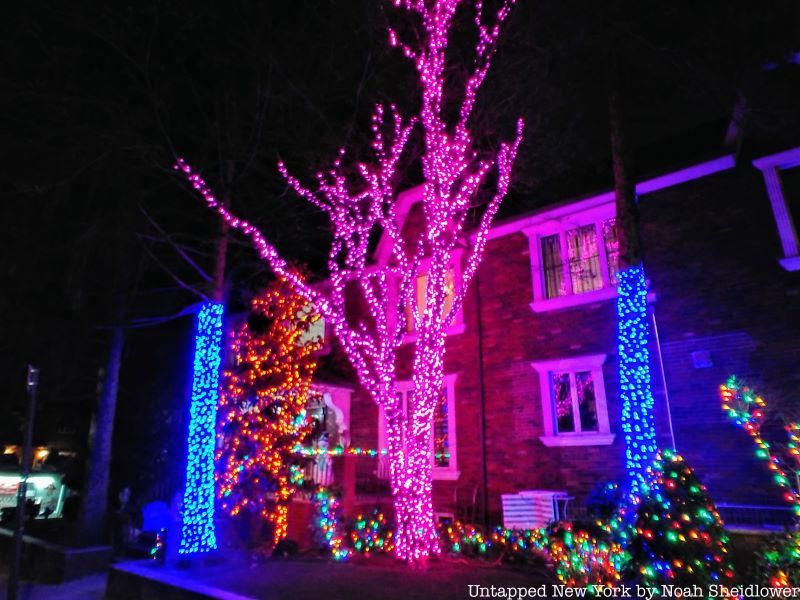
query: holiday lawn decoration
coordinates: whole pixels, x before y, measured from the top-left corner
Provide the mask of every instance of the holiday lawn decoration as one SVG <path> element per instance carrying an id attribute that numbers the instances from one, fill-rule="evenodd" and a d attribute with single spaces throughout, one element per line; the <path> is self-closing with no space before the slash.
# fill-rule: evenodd
<path id="1" fill-rule="evenodd" d="M 722 408 L 735 423 L 745 429 L 756 446 L 755 454 L 757 458 L 765 463 L 772 474 L 773 482 L 782 492 L 783 499 L 791 508 L 795 517 L 795 530 L 784 535 L 769 543 L 760 556 L 761 569 L 768 584 L 774 587 L 787 587 L 800 585 L 800 489 L 794 489 L 800 475 L 800 423 L 788 423 L 785 428 L 789 440 L 784 444 L 772 444 L 762 437 L 761 428 L 765 420 L 766 402 L 754 390 L 732 375 L 720 388 L 722 401 Z"/>
<path id="2" fill-rule="evenodd" d="M 486 77 L 504 24 L 515 0 L 503 0 L 493 19 L 487 19 L 481 0 L 392 0 L 393 11 L 401 13 L 413 31 L 388 28 L 389 43 L 410 61 L 416 72 L 420 96 L 418 115 L 404 116 L 396 106 L 376 105 L 372 120 L 371 157 L 348 168 L 344 147 L 329 169 L 317 173 L 315 186 L 309 187 L 290 174 L 282 162 L 278 168 L 298 195 L 329 215 L 333 239 L 329 253 L 327 287 L 313 287 L 282 258 L 277 251 L 252 224 L 233 215 L 198 174 L 182 159 L 175 165 L 229 225 L 250 237 L 263 260 L 316 308 L 330 326 L 355 369 L 360 383 L 385 414 L 391 486 L 396 520 L 395 548 L 398 558 L 417 561 L 439 551 L 432 504 L 432 420 L 442 387 L 446 333 L 459 311 L 482 256 L 493 219 L 509 188 L 512 167 L 522 137 L 523 122 L 518 121 L 514 138 L 496 145 L 496 151 L 477 147 L 470 125 L 478 93 Z M 421 200 L 424 228 L 416 240 L 403 237 L 398 216 L 396 185 L 403 154 L 413 130 L 419 129 L 423 143 L 421 162 L 423 178 Z M 397 352 L 409 327 L 416 332 L 413 372 L 415 393 L 405 412 L 395 388 Z M 470 24 L 477 35 L 472 60 L 462 69 L 453 69 L 447 51 L 457 24 Z M 467 216 L 480 198 L 486 202 L 474 233 L 470 237 L 463 268 L 454 268 L 466 241 Z M 379 231 L 388 241 L 388 256 L 377 264 L 370 263 L 370 235 Z M 366 318 L 351 320 L 345 310 L 345 297 L 357 293 L 366 309 Z M 424 302 L 416 298 L 417 280 L 425 275 Z M 406 307 L 421 307 L 411 312 L 406 323 Z"/>
<path id="3" fill-rule="evenodd" d="M 253 299 L 247 321 L 234 331 L 231 348 L 234 364 L 223 373 L 219 407 L 217 466 L 217 491 L 222 509 L 235 517 L 243 511 L 256 514 L 273 524 L 273 543 L 277 544 L 286 535 L 288 503 L 302 481 L 302 470 L 295 449 L 311 431 L 312 425 L 306 414 L 312 376 L 316 368 L 315 352 L 319 349 L 320 340 L 309 338 L 309 331 L 320 316 L 310 309 L 307 301 L 292 290 L 284 280 L 278 280 Z"/>
<path id="4" fill-rule="evenodd" d="M 683 458 L 672 450 L 662 450 L 652 468 L 654 483 L 649 493 L 639 503 L 636 514 L 635 535 L 628 546 L 635 578 L 648 587 L 666 584 L 681 586 L 722 584 L 731 585 L 734 574 L 728 551 L 729 540 L 720 517 L 705 488 Z"/>

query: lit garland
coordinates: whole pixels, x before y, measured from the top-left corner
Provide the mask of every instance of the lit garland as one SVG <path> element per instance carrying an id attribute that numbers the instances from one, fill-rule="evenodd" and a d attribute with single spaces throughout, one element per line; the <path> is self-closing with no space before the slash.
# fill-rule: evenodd
<path id="1" fill-rule="evenodd" d="M 761 427 L 765 418 L 766 402 L 751 388 L 745 385 L 733 375 L 720 388 L 722 400 L 722 408 L 737 425 L 743 427 L 756 445 L 755 457 L 765 462 L 772 474 L 773 483 L 782 490 L 784 501 L 789 504 L 796 519 L 800 516 L 800 490 L 794 490 L 787 468 L 784 463 L 773 451 L 770 443 L 761 437 Z M 800 584 L 800 531 L 796 522 L 794 532 L 789 533 L 775 543 L 763 553 L 762 558 L 770 585 L 774 587 L 788 587 Z M 800 474 L 800 423 L 788 423 L 785 428 L 789 439 L 786 445 L 787 460 L 796 464 L 793 468 L 795 477 Z"/>
<path id="2" fill-rule="evenodd" d="M 563 523 L 548 529 L 514 530 L 495 528 L 488 536 L 476 527 L 456 522 L 441 525 L 440 532 L 444 549 L 452 554 L 497 557 L 501 555 L 520 560 L 535 558 L 542 559 L 552 563 L 559 580 L 567 586 L 613 585 L 620 581 L 620 572 L 630 557 L 619 543 L 596 538 L 585 531 L 574 529 L 571 523 Z"/>
<path id="3" fill-rule="evenodd" d="M 293 293 L 284 281 L 279 280 L 252 300 L 249 318 L 234 334 L 232 344 L 233 366 L 224 373 L 219 409 L 220 415 L 217 450 L 218 494 L 223 510 L 234 516 L 244 510 L 255 513 L 273 523 L 273 545 L 286 536 L 289 500 L 303 480 L 302 471 L 296 463 L 295 447 L 310 433 L 312 425 L 306 413 L 310 384 L 316 365 L 314 354 L 320 346 L 320 340 L 306 340 L 308 332 L 319 316 L 307 308 L 307 301 Z"/>
<path id="4" fill-rule="evenodd" d="M 404 118 L 394 106 L 376 105 L 372 120 L 372 161 L 357 164 L 358 182 L 343 165 L 346 150 L 342 149 L 330 169 L 317 173 L 316 191 L 302 185 L 281 162 L 278 169 L 298 195 L 329 215 L 333 240 L 329 253 L 329 278 L 324 290 L 310 286 L 252 224 L 231 214 L 197 173 L 181 158 L 175 166 L 232 228 L 238 229 L 251 238 L 261 258 L 324 316 L 356 371 L 361 384 L 386 415 L 391 489 L 397 518 L 396 553 L 400 559 L 417 560 L 440 551 L 433 519 L 431 440 L 433 415 L 442 385 L 446 333 L 458 313 L 484 251 L 490 227 L 510 184 L 511 171 L 522 135 L 523 122 L 519 119 L 513 140 L 499 143 L 494 155 L 476 151 L 469 125 L 479 90 L 486 78 L 501 30 L 515 0 L 504 0 L 491 23 L 484 23 L 483 2 L 475 0 L 466 3 L 474 13 L 473 23 L 477 31 L 473 64 L 467 66 L 463 94 L 453 94 L 447 76 L 452 72 L 446 56 L 455 13 L 463 0 L 394 0 L 393 6 L 414 16 L 419 25 L 414 45 L 401 41 L 396 30 L 389 28 L 389 41 L 416 67 L 422 99 L 419 117 Z M 423 129 L 425 151 L 422 157 L 424 234 L 410 244 L 402 235 L 394 187 L 407 142 L 418 123 Z M 414 316 L 416 334 L 413 381 L 416 390 L 406 418 L 398 402 L 395 386 L 395 367 L 404 332 L 404 307 L 413 305 L 417 278 L 423 261 L 427 264 L 426 310 Z M 449 312 L 444 310 L 450 271 L 463 245 L 464 228 L 476 195 L 489 184 L 488 202 L 473 237 L 474 243 L 454 292 Z M 377 268 L 370 261 L 370 235 L 378 229 L 390 242 L 391 258 Z M 351 325 L 346 317 L 346 296 L 357 288 L 367 311 L 366 320 Z M 460 97 L 455 123 L 450 123 L 451 97 Z"/>
<path id="5" fill-rule="evenodd" d="M 735 376 L 731 376 L 726 383 L 721 386 L 722 408 L 735 423 L 744 428 L 756 445 L 756 458 L 766 462 L 773 478 L 773 482 L 783 490 L 783 498 L 791 507 L 796 516 L 800 516 L 800 495 L 794 492 L 789 476 L 783 466 L 783 462 L 772 452 L 770 444 L 762 438 L 760 430 L 764 419 L 765 401 L 750 388 L 743 385 Z M 790 453 L 795 442 L 792 437 L 796 433 L 797 424 L 788 426 Z"/>
<path id="6" fill-rule="evenodd" d="M 308 457 L 323 456 L 335 457 L 338 456 L 358 456 L 369 457 L 386 456 L 389 452 L 385 449 L 371 449 L 359 447 L 347 447 L 337 446 L 328 449 L 303 446 L 298 444 L 293 447 L 292 451 L 297 454 Z M 450 453 L 438 453 L 434 454 L 434 458 L 450 458 Z"/>
<path id="7" fill-rule="evenodd" d="M 635 266 L 618 272 L 617 337 L 619 356 L 619 391 L 622 404 L 622 428 L 624 432 L 626 464 L 630 486 L 630 492 L 635 504 L 636 498 L 646 494 L 650 483 L 647 472 L 654 459 L 657 450 L 649 355 L 650 325 L 647 315 L 647 286 L 642 266 Z"/>
<path id="8" fill-rule="evenodd" d="M 707 490 L 681 456 L 670 450 L 664 450 L 658 455 L 653 467 L 653 484 L 650 493 L 639 503 L 635 525 L 636 535 L 628 546 L 632 557 L 631 566 L 636 577 L 647 586 L 656 586 L 664 584 L 689 585 L 731 584 L 734 574 L 727 547 L 728 539 L 722 520 L 708 494 Z"/>
<path id="9" fill-rule="evenodd" d="M 353 553 L 347 546 L 346 537 L 341 530 L 341 510 L 338 498 L 328 489 L 321 486 L 313 494 L 313 502 L 315 513 L 316 525 L 321 536 L 321 541 L 329 550 L 333 559 L 339 561 L 345 560 Z"/>
<path id="10" fill-rule="evenodd" d="M 201 305 L 197 318 L 196 328 L 187 458 L 180 543 L 178 553 L 183 554 L 205 553 L 217 549 L 214 525 L 214 430 L 216 421 L 219 384 L 219 372 L 222 355 L 223 320 L 224 306 L 219 303 L 209 302 Z"/>

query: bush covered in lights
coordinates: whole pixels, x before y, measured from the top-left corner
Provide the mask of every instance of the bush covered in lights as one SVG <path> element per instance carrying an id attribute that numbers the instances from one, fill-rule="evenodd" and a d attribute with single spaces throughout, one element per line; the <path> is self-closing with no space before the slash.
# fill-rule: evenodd
<path id="1" fill-rule="evenodd" d="M 759 573 L 763 576 L 762 583 L 774 587 L 800 587 L 800 530 L 773 537 L 765 546 L 760 553 L 758 560 Z"/>
<path id="2" fill-rule="evenodd" d="M 662 450 L 653 466 L 653 484 L 648 495 L 643 498 L 636 513 L 635 534 L 628 547 L 632 558 L 627 571 L 631 578 L 648 586 L 659 586 L 663 584 L 692 585 L 731 584 L 734 576 L 728 548 L 729 540 L 720 517 L 705 488 L 681 456 L 670 450 Z"/>

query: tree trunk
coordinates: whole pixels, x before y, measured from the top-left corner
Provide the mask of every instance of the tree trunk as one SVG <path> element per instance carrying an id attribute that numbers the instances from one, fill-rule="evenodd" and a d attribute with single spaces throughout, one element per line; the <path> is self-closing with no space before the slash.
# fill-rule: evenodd
<path id="1" fill-rule="evenodd" d="M 125 339 L 125 329 L 121 319 L 125 313 L 126 298 L 123 294 L 117 301 L 122 304 L 118 308 L 119 321 L 113 326 L 108 357 L 94 415 L 92 420 L 86 482 L 80 520 L 80 536 L 87 540 L 101 540 L 106 532 L 108 506 L 110 469 L 113 433 L 120 371 Z"/>
<path id="2" fill-rule="evenodd" d="M 621 426 L 624 436 L 626 468 L 631 499 L 635 502 L 648 491 L 651 478 L 649 468 L 656 455 L 657 447 L 649 355 L 651 332 L 646 300 L 647 288 L 642 259 L 638 211 L 625 122 L 625 113 L 619 74 L 619 55 L 612 40 L 607 62 L 607 84 L 610 136 L 616 204 L 616 225 L 619 248 L 619 257 L 617 313 L 618 375 L 621 405 Z"/>
<path id="3" fill-rule="evenodd" d="M 615 50 L 609 50 L 606 62 L 606 77 L 611 149 L 616 205 L 616 225 L 619 248 L 619 269 L 623 270 L 629 267 L 640 265 L 642 261 L 639 232 L 639 216 L 629 151 L 624 108 L 620 86 L 619 67 L 619 58 Z"/>
<path id="4" fill-rule="evenodd" d="M 229 233 L 230 227 L 227 221 L 223 219 L 220 222 L 220 230 L 217 242 L 213 280 L 212 298 L 215 302 L 224 303 L 225 299 L 225 277 L 227 253 L 229 241 Z M 230 209 L 230 188 L 233 180 L 234 170 L 234 161 L 227 161 L 226 165 L 225 184 L 222 196 L 222 204 L 226 209 Z"/>
<path id="5" fill-rule="evenodd" d="M 415 562 L 424 561 L 432 554 L 439 554 L 440 548 L 433 512 L 432 489 L 432 429 L 434 412 L 443 383 L 444 334 L 421 331 L 417 340 L 414 364 L 414 397 L 409 400 L 408 421 L 404 423 L 399 422 L 402 417 L 402 408 L 395 399 L 397 417 L 388 423 L 390 431 L 404 432 L 405 445 L 399 436 L 394 436 L 400 448 L 390 448 L 392 483 L 396 516 L 396 554 L 399 558 Z"/>
<path id="6" fill-rule="evenodd" d="M 212 299 L 216 302 L 224 303 L 225 297 L 225 275 L 229 227 L 226 221 L 220 220 L 220 232 L 217 242 L 214 273 L 213 280 Z M 228 206 L 227 198 L 224 198 L 223 205 Z"/>

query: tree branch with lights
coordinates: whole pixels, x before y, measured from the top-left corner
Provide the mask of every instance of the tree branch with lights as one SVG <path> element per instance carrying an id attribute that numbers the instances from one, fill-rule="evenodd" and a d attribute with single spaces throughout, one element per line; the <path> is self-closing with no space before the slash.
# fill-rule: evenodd
<path id="1" fill-rule="evenodd" d="M 413 42 L 404 42 L 396 29 L 388 28 L 389 43 L 413 63 L 418 77 L 421 105 L 418 115 L 404 117 L 396 106 L 376 105 L 372 119 L 372 160 L 354 165 L 355 178 L 345 166 L 346 152 L 343 147 L 329 169 L 317 173 L 314 187 L 303 184 L 280 162 L 279 169 L 294 192 L 329 216 L 333 238 L 328 257 L 329 284 L 324 289 L 313 287 L 290 267 L 263 235 L 249 222 L 232 215 L 203 180 L 182 158 L 175 166 L 231 227 L 249 236 L 264 261 L 325 317 L 357 372 L 359 381 L 385 414 L 391 487 L 396 517 L 395 549 L 399 558 L 415 561 L 440 551 L 433 515 L 431 437 L 434 411 L 442 389 L 446 334 L 463 302 L 485 248 L 489 228 L 510 184 L 511 172 L 523 131 L 522 119 L 517 122 L 514 138 L 501 143 L 495 153 L 480 152 L 469 126 L 479 89 L 483 85 L 499 40 L 501 29 L 515 0 L 505 0 L 488 24 L 481 0 L 393 0 L 394 9 L 411 17 L 417 27 Z M 413 130 L 420 128 L 424 142 L 422 200 L 425 228 L 417 240 L 407 240 L 398 221 L 396 187 L 401 160 Z M 477 33 L 473 60 L 455 111 L 451 112 L 447 51 L 459 7 L 472 11 L 472 23 Z M 397 353 L 407 329 L 405 307 L 415 305 L 416 281 L 423 261 L 426 266 L 425 310 L 410 312 L 416 336 L 413 369 L 414 394 L 405 416 L 396 392 L 395 375 Z M 448 280 L 465 238 L 468 210 L 484 192 L 489 198 L 468 253 L 460 282 L 449 292 Z M 379 231 L 391 242 L 391 256 L 385 264 L 370 264 L 369 237 Z M 364 315 L 347 314 L 346 297 L 359 295 L 366 310 Z M 448 293 L 453 293 L 451 310 L 445 310 Z"/>

